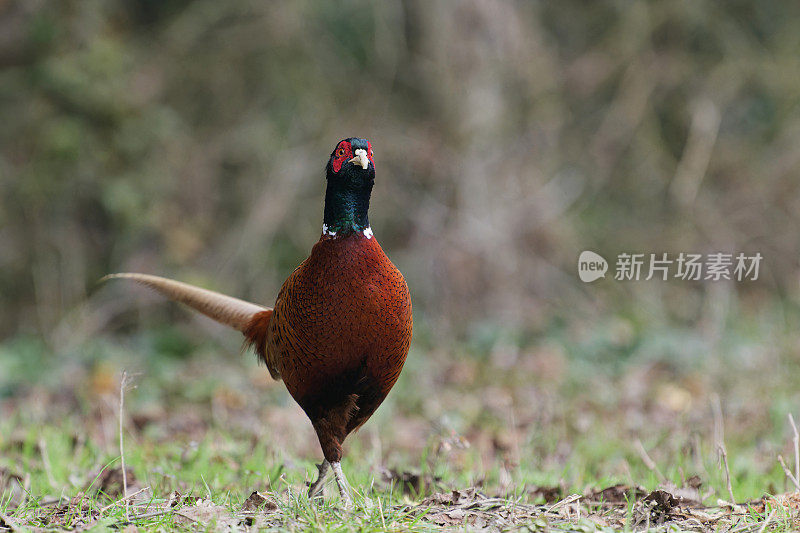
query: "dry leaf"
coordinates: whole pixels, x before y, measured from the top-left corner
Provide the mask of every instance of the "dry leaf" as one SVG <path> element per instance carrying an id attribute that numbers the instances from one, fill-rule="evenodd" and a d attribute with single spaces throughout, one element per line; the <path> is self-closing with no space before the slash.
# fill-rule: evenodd
<path id="1" fill-rule="evenodd" d="M 213 525 L 217 528 L 231 527 L 235 527 L 239 524 L 239 520 L 235 517 L 228 508 L 214 504 L 209 500 L 202 500 L 191 506 L 185 507 L 176 512 L 175 517 L 177 522 L 185 524 L 192 523 L 196 523 L 204 526 Z"/>
<path id="2" fill-rule="evenodd" d="M 434 477 L 428 474 L 419 474 L 407 471 L 399 471 L 395 469 L 384 469 L 381 469 L 381 475 L 384 482 L 388 484 L 393 484 L 399 487 L 403 493 L 414 495 L 418 495 L 427 493 L 434 489 L 441 481 L 441 477 Z"/>
<path id="3" fill-rule="evenodd" d="M 540 497 L 544 499 L 545 503 L 552 504 L 562 499 L 565 491 L 562 486 L 535 486 L 529 490 L 529 496 L 534 500 Z"/>
<path id="4" fill-rule="evenodd" d="M 86 490 L 102 493 L 113 499 L 123 496 L 123 481 L 122 470 L 119 466 L 114 468 L 108 468 L 104 470 L 98 475 L 91 478 Z M 136 478 L 133 472 L 130 468 L 126 468 L 126 476 L 128 495 L 139 489 Z"/>
<path id="5" fill-rule="evenodd" d="M 586 501 L 595 504 L 613 505 L 622 504 L 626 504 L 631 501 L 636 501 L 647 494 L 644 488 L 637 486 L 631 486 L 622 484 L 618 484 L 599 490 L 594 490 L 586 493 L 584 497 Z"/>
<path id="6" fill-rule="evenodd" d="M 271 499 L 264 495 L 254 490 L 242 506 L 242 511 L 251 512 L 261 511 L 268 513 L 276 511 L 278 508 L 277 504 Z"/>

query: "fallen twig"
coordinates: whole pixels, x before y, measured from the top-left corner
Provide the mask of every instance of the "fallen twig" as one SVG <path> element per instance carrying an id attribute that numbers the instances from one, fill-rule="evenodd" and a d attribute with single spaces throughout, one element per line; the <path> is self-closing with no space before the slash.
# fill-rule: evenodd
<path id="1" fill-rule="evenodd" d="M 125 503 L 125 512 L 126 520 L 130 520 L 129 511 L 129 503 L 127 491 L 127 476 L 125 462 L 123 439 L 124 407 L 124 391 L 128 381 L 128 374 L 123 369 L 122 377 L 120 382 L 119 403 L 119 444 L 121 460 L 121 464 L 123 484 L 123 497 L 122 499 Z"/>
<path id="2" fill-rule="evenodd" d="M 636 444 L 641 458 L 646 467 L 656 474 L 662 482 L 666 481 L 666 477 L 661 473 L 656 464 L 649 455 L 646 450 L 642 443 L 640 439 L 636 439 Z"/>
<path id="3" fill-rule="evenodd" d="M 551 513 L 554 510 L 560 507 L 574 502 L 583 497 L 579 494 L 572 494 L 554 504 L 546 510 L 547 513 Z"/>
<path id="4" fill-rule="evenodd" d="M 762 525 L 758 532 L 759 533 L 764 533 L 764 532 L 774 516 L 777 510 L 778 509 L 773 509 L 773 511 L 769 514 L 767 518 Z M 791 419 L 791 414 L 790 417 Z"/>
<path id="5" fill-rule="evenodd" d="M 728 493 L 730 497 L 730 502 L 734 505 L 736 505 L 736 501 L 734 495 L 733 496 L 731 477 L 727 459 L 727 452 L 725 447 L 724 442 L 718 444 L 718 452 L 720 455 L 721 461 L 725 471 L 726 475 L 726 482 Z"/>
<path id="6" fill-rule="evenodd" d="M 124 502 L 129 501 L 141 493 L 149 489 L 149 487 L 144 487 L 139 490 L 131 494 L 117 500 L 100 509 L 101 514 L 111 508 L 119 504 Z"/>
<path id="7" fill-rule="evenodd" d="M 38 440 L 38 445 L 46 475 L 49 483 L 53 488 L 57 488 L 57 484 L 54 477 L 51 464 L 49 458 L 46 442 L 43 437 Z"/>
<path id="8" fill-rule="evenodd" d="M 132 522 L 157 517 L 175 512 L 171 510 L 164 510 L 158 511 L 137 515 L 132 516 L 127 522 Z"/>
<path id="9" fill-rule="evenodd" d="M 720 398 L 716 394 L 712 398 L 712 409 L 714 420 L 714 430 L 719 457 L 726 474 L 726 484 L 731 504 L 736 505 L 736 501 L 733 494 L 731 478 L 727 457 L 727 452 L 724 440 L 724 423 Z"/>
<path id="10" fill-rule="evenodd" d="M 14 521 L 6 515 L 0 512 L 0 525 L 8 529 L 13 532 L 20 531 L 20 526 Z"/>
<path id="11" fill-rule="evenodd" d="M 791 472 L 788 468 L 782 456 L 783 455 L 778 455 L 778 460 L 782 467 L 786 475 L 789 479 L 794 485 L 796 491 L 800 492 L 800 483 L 798 480 Z"/>
<path id="12" fill-rule="evenodd" d="M 794 420 L 793 416 L 790 412 L 788 415 L 789 421 L 793 431 L 793 443 L 795 455 L 795 479 L 800 481 L 800 434 Z"/>

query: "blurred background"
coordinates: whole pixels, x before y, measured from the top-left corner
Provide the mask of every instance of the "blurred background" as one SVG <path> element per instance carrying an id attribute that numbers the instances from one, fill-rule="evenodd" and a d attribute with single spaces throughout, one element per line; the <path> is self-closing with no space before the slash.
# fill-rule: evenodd
<path id="1" fill-rule="evenodd" d="M 581 479 L 573 442 L 592 431 L 645 439 L 657 450 L 684 450 L 685 440 L 668 444 L 676 426 L 686 435 L 718 435 L 710 421 L 717 401 L 725 413 L 729 440 L 771 434 L 780 448 L 786 411 L 797 408 L 800 216 L 800 4 L 789 2 L 560 2 L 473 0 L 455 3 L 406 0 L 380 2 L 157 0 L 0 1 L 0 414 L 44 419 L 93 407 L 96 398 L 114 392 L 121 369 L 140 374 L 131 403 L 143 436 L 150 421 L 189 398 L 200 422 L 229 424 L 232 415 L 205 420 L 215 408 L 249 413 L 246 425 L 278 424 L 276 413 L 286 410 L 287 426 L 311 435 L 286 393 L 239 351 L 239 336 L 132 286 L 97 284 L 109 272 L 134 271 L 166 275 L 267 305 L 320 235 L 326 161 L 337 140 L 352 135 L 371 139 L 378 173 L 369 217 L 376 236 L 409 283 L 414 304 L 415 342 L 399 387 L 359 445 L 369 449 L 376 435 L 395 436 L 394 448 L 413 451 L 460 435 L 484 461 L 500 461 L 514 477 L 517 468 Z M 612 276 L 587 285 L 577 278 L 577 257 L 588 248 L 612 260 L 620 253 L 762 253 L 760 279 L 750 282 L 614 281 Z M 599 462 L 595 475 L 624 472 L 616 455 Z M 759 467 L 773 473 L 775 451 L 767 446 Z M 312 436 L 305 454 L 318 455 Z M 288 432 L 285 447 L 299 452 Z"/>

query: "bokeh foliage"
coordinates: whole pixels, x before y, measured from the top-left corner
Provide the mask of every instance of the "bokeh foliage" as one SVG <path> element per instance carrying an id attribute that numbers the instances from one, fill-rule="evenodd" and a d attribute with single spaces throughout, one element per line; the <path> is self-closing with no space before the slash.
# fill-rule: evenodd
<path id="1" fill-rule="evenodd" d="M 149 320 L 151 325 L 173 311 L 158 307 L 142 320 L 108 294 L 93 297 L 97 279 L 109 271 L 136 270 L 171 275 L 270 304 L 286 274 L 306 255 L 320 230 L 324 162 L 336 140 L 349 135 L 369 136 L 376 148 L 378 176 L 371 218 L 377 236 L 410 280 L 420 335 L 434 343 L 460 338 L 490 345 L 500 336 L 517 343 L 572 319 L 594 319 L 598 311 L 626 316 L 637 334 L 643 313 L 669 328 L 693 328 L 740 301 L 754 314 L 776 301 L 784 312 L 797 302 L 800 141 L 800 6 L 790 2 L 508 2 L 496 0 L 457 2 L 219 2 L 211 0 L 34 1 L 0 2 L 0 335 L 31 334 L 44 337 L 54 348 L 72 334 L 83 337 Z M 614 256 L 621 251 L 759 251 L 766 257 L 761 282 L 749 285 L 603 282 L 587 287 L 576 280 L 575 261 L 583 248 Z"/>

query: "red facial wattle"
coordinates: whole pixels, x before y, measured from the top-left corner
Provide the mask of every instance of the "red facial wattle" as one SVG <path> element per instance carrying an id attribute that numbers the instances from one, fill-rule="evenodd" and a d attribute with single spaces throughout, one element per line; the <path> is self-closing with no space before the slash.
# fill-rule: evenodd
<path id="1" fill-rule="evenodd" d="M 334 158 L 332 162 L 333 172 L 338 173 L 344 163 L 353 157 L 352 147 L 349 141 L 342 141 L 337 147 L 334 153 Z"/>
<path id="2" fill-rule="evenodd" d="M 351 142 L 347 141 L 342 141 L 337 146 L 332 159 L 332 169 L 334 173 L 338 173 L 346 162 L 353 160 L 355 155 L 359 155 L 354 152 Z M 367 143 L 367 147 L 366 152 L 367 158 L 374 166 L 373 152 L 371 144 L 368 140 Z"/>

